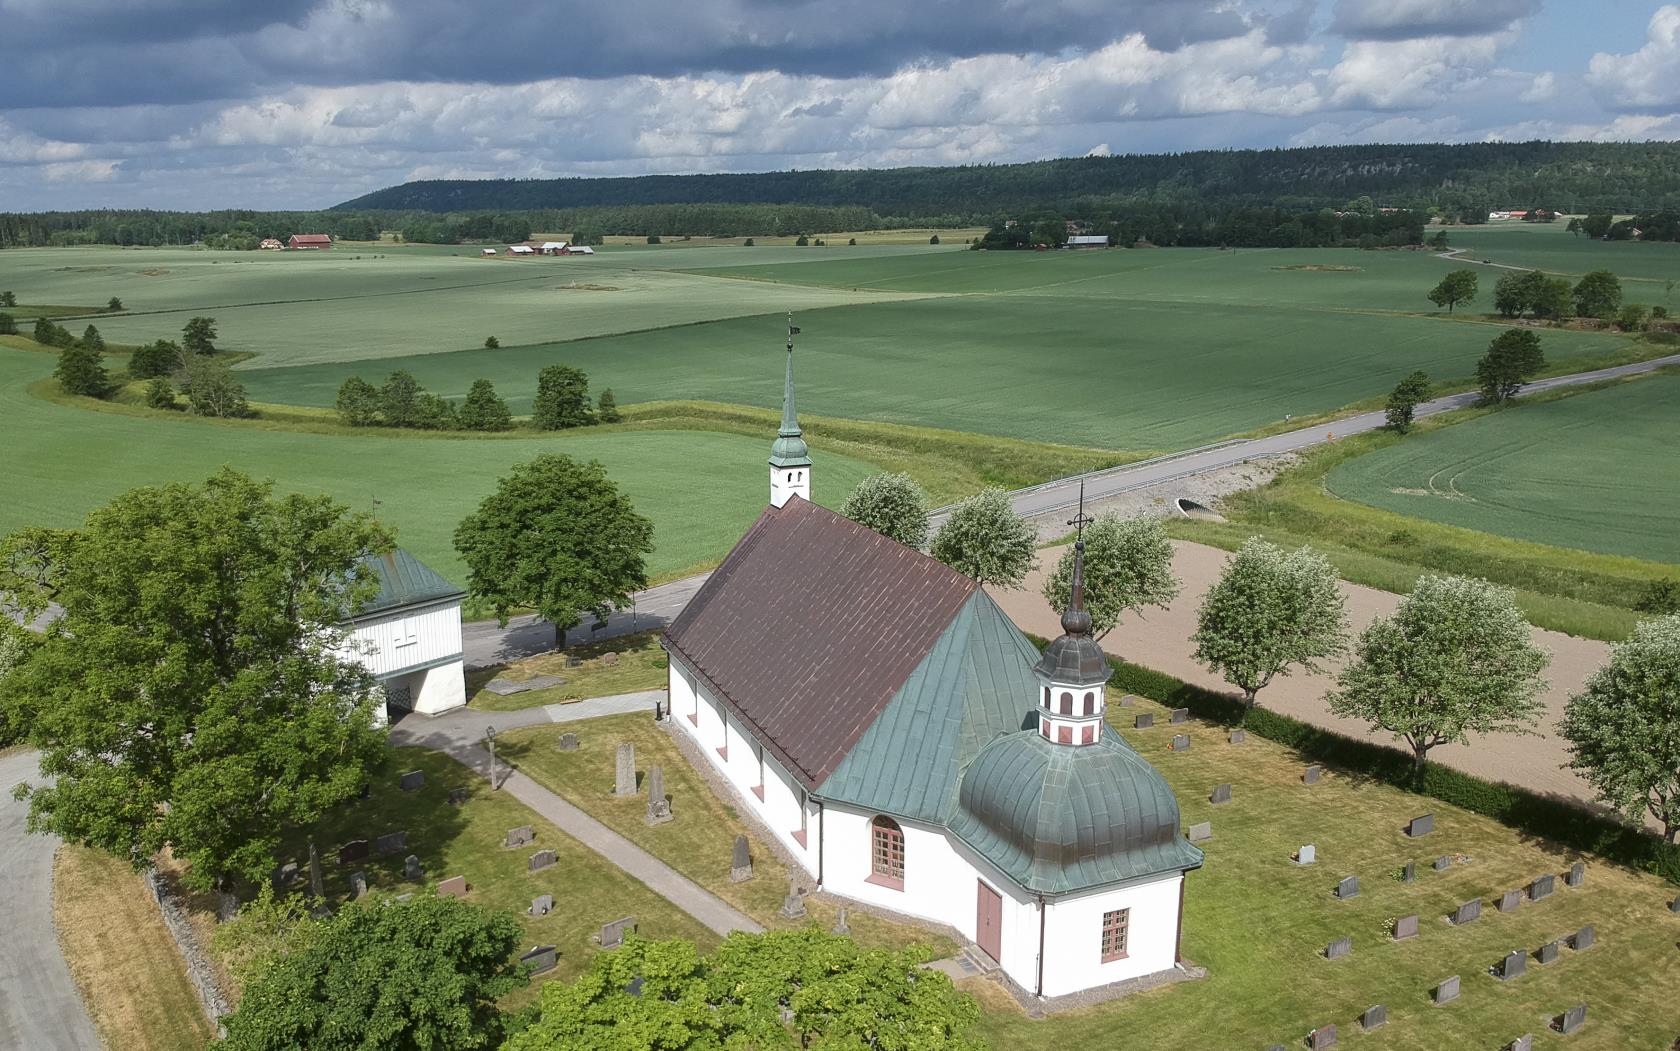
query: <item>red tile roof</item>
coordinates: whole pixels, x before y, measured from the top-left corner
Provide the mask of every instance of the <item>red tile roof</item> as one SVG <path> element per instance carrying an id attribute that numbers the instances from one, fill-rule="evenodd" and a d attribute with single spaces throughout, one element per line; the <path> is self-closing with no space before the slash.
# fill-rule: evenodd
<path id="1" fill-rule="evenodd" d="M 332 241 L 330 235 L 322 234 L 295 234 L 290 236 L 290 242 L 294 244 L 325 244 L 330 245 Z"/>
<path id="2" fill-rule="evenodd" d="M 767 508 L 666 632 L 665 647 L 704 682 L 769 750 L 812 789 L 825 780 L 907 680 L 976 589 L 976 582 L 927 556 L 816 505 L 795 497 L 783 509 Z"/>

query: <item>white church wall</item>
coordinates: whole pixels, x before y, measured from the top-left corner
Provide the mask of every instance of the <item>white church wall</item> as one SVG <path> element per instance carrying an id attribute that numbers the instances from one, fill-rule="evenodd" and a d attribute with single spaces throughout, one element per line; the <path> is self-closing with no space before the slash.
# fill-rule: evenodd
<path id="1" fill-rule="evenodd" d="M 1044 995 L 1058 996 L 1166 970 L 1176 963 L 1181 874 L 1174 873 L 1162 879 L 1102 890 L 1077 897 L 1051 901 L 1046 924 Z M 1128 956 L 1105 964 L 1102 960 L 1101 939 L 1104 912 L 1129 908 Z"/>
<path id="2" fill-rule="evenodd" d="M 374 675 L 383 677 L 414 667 L 462 655 L 461 607 L 457 601 L 431 607 L 366 618 L 353 624 L 349 639 L 349 648 Z"/>
<path id="3" fill-rule="evenodd" d="M 420 685 L 415 694 L 413 710 L 419 714 L 434 715 L 465 705 L 467 701 L 464 680 L 464 661 L 458 660 L 419 673 Z"/>

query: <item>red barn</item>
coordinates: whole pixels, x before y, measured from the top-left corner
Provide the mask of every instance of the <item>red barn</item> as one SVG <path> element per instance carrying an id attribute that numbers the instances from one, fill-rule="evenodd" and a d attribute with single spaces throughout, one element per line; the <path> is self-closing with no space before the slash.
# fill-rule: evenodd
<path id="1" fill-rule="evenodd" d="M 310 249 L 325 250 L 330 249 L 334 246 L 331 237 L 325 234 L 294 234 L 289 238 L 288 249 Z"/>

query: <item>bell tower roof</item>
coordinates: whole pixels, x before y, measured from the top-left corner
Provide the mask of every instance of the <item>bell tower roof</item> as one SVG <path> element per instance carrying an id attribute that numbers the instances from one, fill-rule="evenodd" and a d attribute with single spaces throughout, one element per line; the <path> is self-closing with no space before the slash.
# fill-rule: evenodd
<path id="1" fill-rule="evenodd" d="M 769 463 L 776 467 L 807 467 L 811 465 L 808 448 L 803 438 L 796 414 L 793 363 L 794 336 L 801 330 L 792 324 L 790 313 L 786 348 L 788 356 L 786 366 L 783 413 L 777 439 L 773 443 Z"/>
<path id="2" fill-rule="evenodd" d="M 1065 632 L 1045 649 L 1035 669 L 1038 674 L 1054 683 L 1081 686 L 1105 683 L 1112 677 L 1113 669 L 1092 633 L 1092 618 L 1085 606 L 1083 567 L 1084 545 L 1082 529 L 1093 520 L 1083 513 L 1083 485 L 1081 485 L 1079 512 L 1069 523 L 1077 527 L 1069 601 L 1060 621 Z"/>

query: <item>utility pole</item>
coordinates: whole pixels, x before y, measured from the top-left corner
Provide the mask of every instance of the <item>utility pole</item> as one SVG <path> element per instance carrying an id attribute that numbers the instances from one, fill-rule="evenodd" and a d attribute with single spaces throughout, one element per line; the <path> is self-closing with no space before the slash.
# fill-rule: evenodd
<path id="1" fill-rule="evenodd" d="M 497 763 L 495 749 L 495 743 L 497 732 L 493 726 L 488 726 L 485 733 L 485 744 L 489 752 L 489 779 L 492 790 L 496 790 L 500 787 L 497 775 Z"/>

